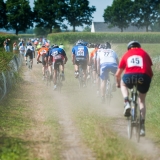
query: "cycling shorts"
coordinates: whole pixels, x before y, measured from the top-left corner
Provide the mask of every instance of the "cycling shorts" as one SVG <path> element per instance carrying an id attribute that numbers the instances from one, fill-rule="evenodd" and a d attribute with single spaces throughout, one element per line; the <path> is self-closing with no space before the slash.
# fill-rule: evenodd
<path id="1" fill-rule="evenodd" d="M 59 66 L 59 65 L 63 65 L 63 59 L 57 59 L 53 62 L 53 66 L 52 64 L 53 69 L 57 70 Z"/>
<path id="2" fill-rule="evenodd" d="M 46 65 L 45 57 L 46 58 L 48 57 L 46 56 L 48 55 L 44 54 L 42 56 L 42 65 Z"/>
<path id="3" fill-rule="evenodd" d="M 107 80 L 109 76 L 109 72 L 113 73 L 114 75 L 116 73 L 117 69 L 117 64 L 111 63 L 104 63 L 106 64 L 102 64 L 100 67 L 100 78 L 103 80 Z"/>
<path id="4" fill-rule="evenodd" d="M 29 55 L 30 59 L 33 59 L 33 52 L 28 53 L 30 52 L 26 52 L 25 57 L 28 57 Z"/>
<path id="5" fill-rule="evenodd" d="M 75 64 L 77 65 L 81 64 L 83 70 L 86 70 L 87 68 L 87 59 L 84 57 L 76 57 Z"/>
<path id="6" fill-rule="evenodd" d="M 149 77 L 149 76 L 145 74 L 140 74 L 133 73 L 129 74 L 124 74 L 122 78 L 122 79 L 126 86 L 130 89 L 132 89 L 134 85 L 137 85 L 137 89 L 140 93 L 144 94 L 148 92 L 150 85 L 151 81 L 151 77 Z"/>

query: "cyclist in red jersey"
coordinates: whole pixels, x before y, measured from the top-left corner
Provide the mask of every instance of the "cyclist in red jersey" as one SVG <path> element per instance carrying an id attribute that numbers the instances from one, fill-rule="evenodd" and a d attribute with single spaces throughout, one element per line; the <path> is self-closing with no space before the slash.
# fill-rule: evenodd
<path id="1" fill-rule="evenodd" d="M 121 87 L 121 91 L 124 99 L 125 105 L 124 112 L 124 116 L 130 116 L 130 111 L 131 109 L 128 96 L 129 96 L 128 87 L 129 89 L 133 88 L 134 83 L 135 84 L 138 84 L 137 87 L 138 92 L 139 90 L 139 97 L 138 101 L 142 118 L 141 121 L 141 129 L 140 134 L 141 136 L 145 136 L 145 122 L 146 108 L 145 101 L 146 95 L 149 89 L 151 81 L 153 74 L 151 66 L 152 66 L 152 61 L 150 57 L 147 53 L 147 52 L 142 49 L 140 43 L 136 41 L 130 41 L 132 42 L 128 43 L 128 50 L 123 56 L 119 64 L 119 65 L 118 69 L 116 73 L 117 83 L 117 87 Z M 121 75 L 124 70 L 124 74 L 121 81 Z"/>

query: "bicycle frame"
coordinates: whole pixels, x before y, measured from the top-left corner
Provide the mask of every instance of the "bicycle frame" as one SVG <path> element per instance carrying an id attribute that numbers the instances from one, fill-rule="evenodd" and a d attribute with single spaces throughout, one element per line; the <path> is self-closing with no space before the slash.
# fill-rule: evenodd
<path id="1" fill-rule="evenodd" d="M 132 116 L 128 117 L 128 138 L 131 139 L 132 137 L 133 128 L 135 128 L 136 134 L 136 139 L 138 143 L 140 139 L 140 122 L 141 118 L 140 111 L 137 101 L 138 93 L 137 89 L 137 85 L 134 85 L 133 90 L 132 88 L 130 92 L 131 94 L 130 99 L 131 111 L 131 115 Z"/>
<path id="2" fill-rule="evenodd" d="M 106 98 L 108 102 L 109 106 L 111 101 L 112 95 L 112 87 L 110 79 L 110 73 L 109 71 L 108 76 L 106 83 Z"/>

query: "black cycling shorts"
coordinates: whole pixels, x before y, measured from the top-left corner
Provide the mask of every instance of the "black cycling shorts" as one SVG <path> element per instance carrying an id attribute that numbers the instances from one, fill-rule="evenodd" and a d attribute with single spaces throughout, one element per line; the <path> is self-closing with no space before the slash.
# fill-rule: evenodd
<path id="1" fill-rule="evenodd" d="M 143 74 L 124 74 L 122 78 L 122 79 L 126 86 L 130 89 L 132 89 L 134 85 L 137 85 L 137 89 L 140 93 L 144 94 L 148 92 L 150 85 L 151 81 L 151 77 L 147 76 L 149 75 Z"/>
<path id="2" fill-rule="evenodd" d="M 29 55 L 30 59 L 33 59 L 33 52 L 26 52 L 25 57 L 28 57 Z"/>
<path id="3" fill-rule="evenodd" d="M 44 59 L 48 57 L 47 56 L 45 53 L 43 56 L 42 54 L 42 65 L 46 65 L 46 61 L 45 60 L 47 59 Z"/>
<path id="4" fill-rule="evenodd" d="M 59 66 L 59 65 L 63 65 L 63 60 L 61 59 L 56 59 L 54 63 L 54 69 L 57 70 Z"/>
<path id="5" fill-rule="evenodd" d="M 87 68 L 87 59 L 85 58 L 80 57 L 76 57 L 75 64 L 77 65 L 81 64 L 83 70 L 86 70 Z"/>

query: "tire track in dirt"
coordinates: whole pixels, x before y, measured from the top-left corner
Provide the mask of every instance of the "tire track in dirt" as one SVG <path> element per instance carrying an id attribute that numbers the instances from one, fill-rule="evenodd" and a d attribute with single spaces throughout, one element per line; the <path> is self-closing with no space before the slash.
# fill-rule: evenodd
<path id="1" fill-rule="evenodd" d="M 64 150 L 60 151 L 62 152 L 61 159 L 64 160 L 95 160 L 94 156 L 91 150 L 88 148 L 86 146 L 81 140 L 81 136 L 74 124 L 73 120 L 71 118 L 69 110 L 69 106 L 72 105 L 68 101 L 67 97 L 60 93 L 56 91 L 53 91 L 52 87 L 48 88 L 47 89 L 48 94 L 54 96 L 54 101 L 56 101 L 56 105 L 58 109 L 59 115 L 59 123 L 61 126 L 63 132 L 62 133 L 61 138 L 62 136 L 61 142 L 62 140 Z M 40 143 L 37 144 L 34 149 L 35 155 L 45 160 L 51 160 L 51 153 L 52 155 L 51 148 L 51 141 L 45 138 L 50 137 L 52 140 L 52 136 L 50 131 L 49 128 L 42 124 L 37 124 L 40 122 L 44 123 L 43 122 L 45 121 L 45 117 L 43 113 L 44 109 L 45 111 L 45 106 L 39 103 L 37 106 L 37 102 L 32 102 L 36 104 L 34 105 L 37 112 L 34 116 L 33 118 L 36 123 L 37 123 L 35 127 L 37 127 L 30 130 L 27 136 L 29 141 L 30 140 L 35 141 L 44 141 L 48 142 L 46 144 Z M 34 92 L 41 92 L 37 90 L 38 87 L 42 91 L 46 89 L 46 86 L 40 80 L 37 75 L 41 70 L 41 66 L 39 65 L 33 65 L 33 67 L 32 71 L 25 69 L 24 76 L 24 80 L 34 84 L 34 86 L 31 92 L 34 94 Z M 45 136 L 44 134 L 45 131 Z"/>
<path id="2" fill-rule="evenodd" d="M 70 115 L 69 110 L 69 106 L 72 105 L 68 103 L 68 99 L 62 95 L 58 94 L 55 93 L 55 97 L 57 101 L 58 99 L 59 105 L 58 103 L 60 118 L 59 116 L 60 120 L 59 123 L 62 125 L 63 129 L 62 138 L 63 136 L 63 142 L 66 149 L 62 152 L 62 159 L 71 160 L 95 160 L 94 156 L 93 158 L 93 153 L 85 146 L 81 140 L 80 135 L 80 134 L 76 128 L 75 127 L 74 123 L 71 118 Z"/>

